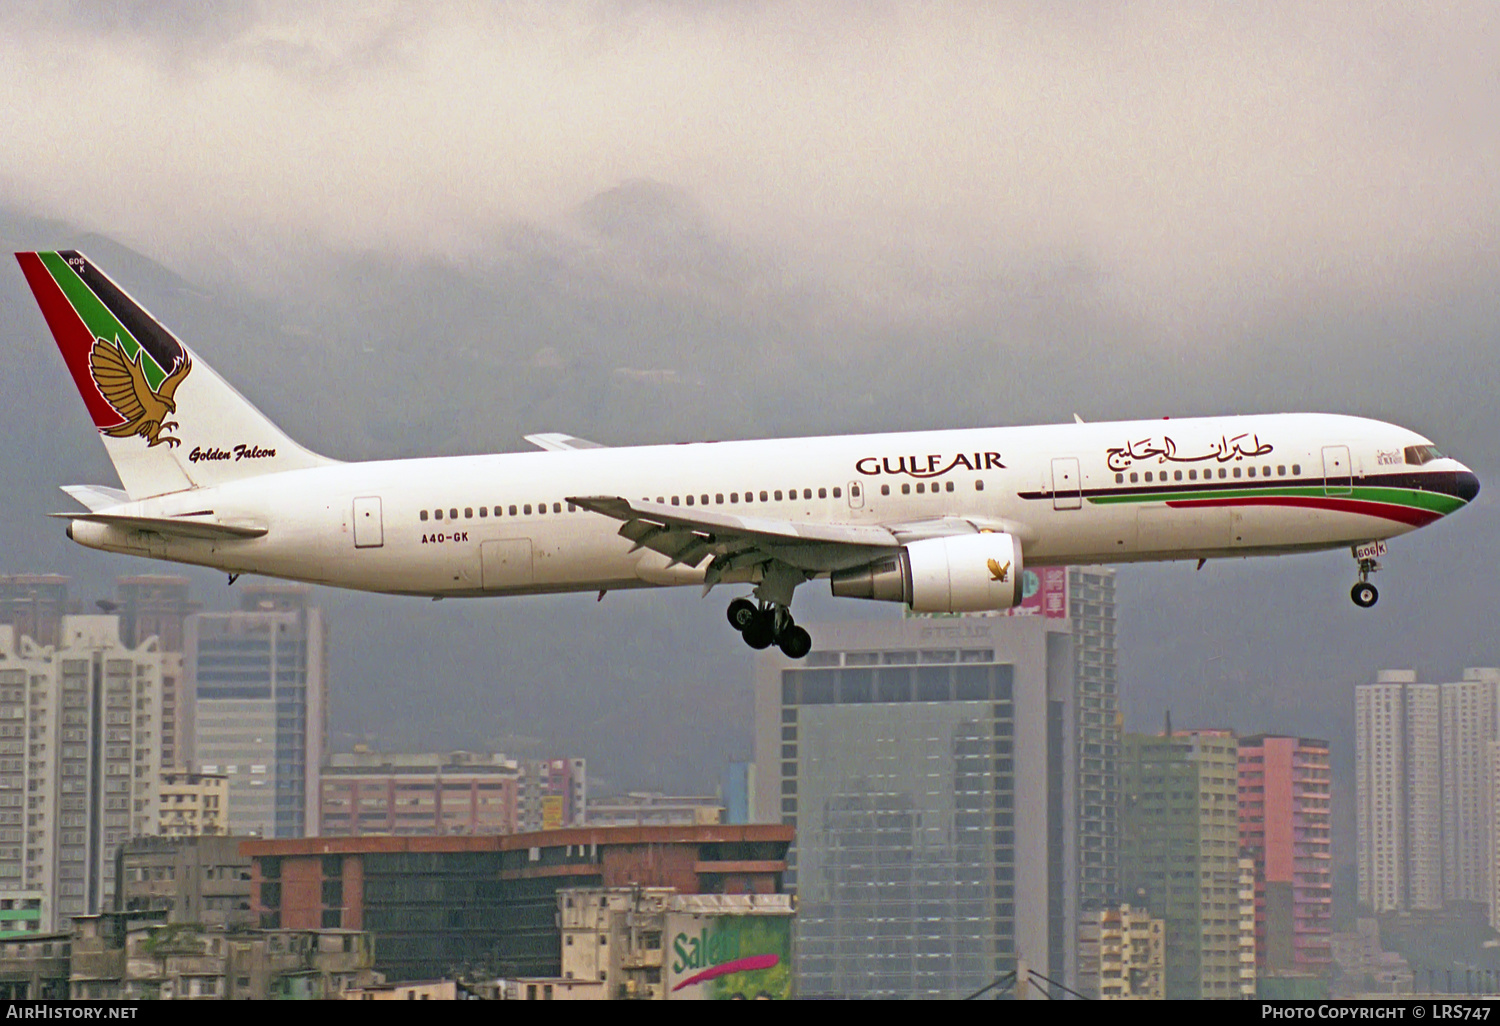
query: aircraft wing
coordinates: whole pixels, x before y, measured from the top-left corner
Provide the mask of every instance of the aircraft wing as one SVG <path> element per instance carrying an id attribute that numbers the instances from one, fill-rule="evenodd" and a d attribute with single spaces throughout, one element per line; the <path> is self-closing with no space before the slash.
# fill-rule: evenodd
<path id="1" fill-rule="evenodd" d="M 547 451 L 570 451 L 588 449 L 607 448 L 603 444 L 584 439 L 564 433 L 539 433 L 523 436 L 525 440 Z"/>
<path id="2" fill-rule="evenodd" d="M 183 537 L 216 539 L 260 537 L 268 533 L 268 528 L 261 524 L 219 521 L 211 509 L 170 517 L 152 517 L 92 512 L 88 513 L 51 513 L 50 517 L 98 523 L 133 530 L 155 532 Z"/>

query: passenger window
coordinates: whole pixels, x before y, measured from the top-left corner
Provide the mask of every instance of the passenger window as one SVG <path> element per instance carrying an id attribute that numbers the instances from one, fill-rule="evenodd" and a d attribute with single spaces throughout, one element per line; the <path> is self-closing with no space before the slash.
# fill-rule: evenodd
<path id="1" fill-rule="evenodd" d="M 1138 479 L 1138 474 L 1135 472 L 1131 472 L 1130 477 L 1131 483 L 1137 483 Z"/>
<path id="2" fill-rule="evenodd" d="M 553 513 L 562 513 L 561 503 L 559 502 L 553 502 Z"/>
<path id="3" fill-rule="evenodd" d="M 842 497 L 842 491 L 840 487 L 835 487 L 833 490 L 833 497 L 836 499 Z"/>
<path id="4" fill-rule="evenodd" d="M 850 493 L 851 497 L 858 498 L 861 494 L 861 487 L 857 482 L 851 484 Z M 834 494 L 837 496 L 837 489 Z"/>
<path id="5" fill-rule="evenodd" d="M 919 494 L 925 494 L 925 484 L 919 481 L 916 485 L 916 492 Z"/>
<path id="6" fill-rule="evenodd" d="M 709 495 L 705 494 L 701 496 L 701 504 L 705 506 L 709 504 Z"/>
<path id="7" fill-rule="evenodd" d="M 538 515 L 544 515 L 547 511 L 547 504 L 545 502 L 537 504 L 537 511 Z"/>
<path id="8" fill-rule="evenodd" d="M 1278 476 L 1286 476 L 1287 470 L 1286 465 L 1278 465 L 1277 470 Z"/>
<path id="9" fill-rule="evenodd" d="M 483 506 L 479 507 L 479 516 L 482 518 L 486 518 L 488 515 L 488 508 Z"/>
<path id="10" fill-rule="evenodd" d="M 449 509 L 449 519 L 454 519 L 455 521 L 458 517 L 458 512 L 456 508 Z"/>
<path id="11" fill-rule="evenodd" d="M 955 489 L 954 483 L 950 480 L 951 481 L 946 482 L 946 492 L 953 492 Z"/>
<path id="12" fill-rule="evenodd" d="M 1264 465 L 1261 469 L 1261 475 L 1264 477 L 1270 477 L 1271 475 L 1270 467 Z"/>
<path id="13" fill-rule="evenodd" d="M 575 512 L 577 508 L 572 502 L 569 502 L 567 507 L 569 512 Z"/>
<path id="14" fill-rule="evenodd" d="M 1188 476 L 1189 480 L 1197 480 L 1197 469 L 1190 469 L 1188 472 Z"/>
<path id="15" fill-rule="evenodd" d="M 888 496 L 890 493 L 890 486 L 887 484 L 881 484 L 881 494 L 884 496 Z"/>
<path id="16" fill-rule="evenodd" d="M 1233 478 L 1241 478 L 1241 468 L 1237 466 L 1233 468 Z"/>
<path id="17" fill-rule="evenodd" d="M 686 496 L 686 505 L 693 506 L 695 501 L 695 497 L 691 494 Z"/>
<path id="18" fill-rule="evenodd" d="M 1252 478 L 1256 476 L 1256 469 L 1253 465 L 1248 468 L 1248 476 Z"/>
<path id="19" fill-rule="evenodd" d="M 1123 483 L 1124 479 L 1123 473 L 1118 473 L 1118 471 L 1115 475 L 1115 482 L 1118 484 Z"/>
<path id="20" fill-rule="evenodd" d="M 1153 472 L 1147 471 L 1144 475 L 1145 481 L 1149 483 L 1153 481 Z"/>
<path id="21" fill-rule="evenodd" d="M 976 491 L 984 491 L 984 484 L 983 480 L 976 480 L 975 485 Z"/>
<path id="22" fill-rule="evenodd" d="M 827 498 L 826 488 L 820 487 L 818 490 L 818 498 L 822 499 Z"/>
<path id="23" fill-rule="evenodd" d="M 513 516 L 517 516 L 517 507 L 514 505 L 510 505 L 508 509 L 508 515 Z"/>
<path id="24" fill-rule="evenodd" d="M 737 491 L 730 493 L 730 504 L 737 504 L 739 500 Z"/>
<path id="25" fill-rule="evenodd" d="M 901 487 L 902 494 L 911 494 L 911 487 L 909 483 L 903 483 Z"/>
<path id="26" fill-rule="evenodd" d="M 465 518 L 472 519 L 474 514 L 472 509 L 474 508 L 470 507 L 469 508 L 465 508 L 464 513 Z"/>
<path id="27" fill-rule="evenodd" d="M 1176 470 L 1174 473 L 1174 480 L 1179 481 L 1183 480 L 1183 472 L 1180 470 Z"/>
<path id="28" fill-rule="evenodd" d="M 422 510 L 419 514 L 419 519 L 424 522 L 429 519 L 429 514 L 427 510 Z"/>
<path id="29" fill-rule="evenodd" d="M 812 490 L 809 488 L 805 488 L 803 491 L 803 499 L 812 499 Z"/>
<path id="30" fill-rule="evenodd" d="M 1218 470 L 1218 475 L 1221 480 L 1227 477 L 1227 472 L 1226 468 L 1220 467 Z"/>
<path id="31" fill-rule="evenodd" d="M 759 494 L 759 501 L 763 503 L 768 501 L 768 493 L 765 491 L 761 491 Z"/>
<path id="32" fill-rule="evenodd" d="M 532 508 L 530 504 L 525 504 L 523 508 L 524 514 L 529 516 L 532 512 Z"/>
<path id="33" fill-rule="evenodd" d="M 680 505 L 679 497 L 675 495 L 671 497 L 671 505 L 675 506 Z"/>
<path id="34" fill-rule="evenodd" d="M 657 497 L 656 501 L 658 505 L 659 504 L 665 504 L 666 500 L 664 497 Z"/>
<path id="35" fill-rule="evenodd" d="M 1300 475 L 1301 471 L 1300 465 L 1293 464 L 1292 471 L 1293 475 Z"/>
<path id="36" fill-rule="evenodd" d="M 782 501 L 783 497 L 783 494 L 781 490 L 776 490 L 774 493 L 774 497 L 775 501 Z"/>
<path id="37" fill-rule="evenodd" d="M 438 509 L 434 511 L 434 515 L 435 519 L 440 521 L 444 518 L 443 514 L 443 510 Z"/>

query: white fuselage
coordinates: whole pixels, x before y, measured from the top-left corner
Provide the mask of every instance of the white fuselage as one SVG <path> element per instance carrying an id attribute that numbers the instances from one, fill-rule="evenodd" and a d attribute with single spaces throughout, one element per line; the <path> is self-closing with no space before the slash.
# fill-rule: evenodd
<path id="1" fill-rule="evenodd" d="M 702 583 L 705 566 L 669 565 L 669 558 L 619 536 L 620 521 L 569 505 L 569 497 L 606 496 L 796 523 L 899 525 L 920 535 L 922 523 L 952 517 L 1016 535 L 1029 565 L 1228 557 L 1325 549 L 1396 536 L 1463 505 L 1449 482 L 1467 469 L 1447 457 L 1416 464 L 1402 454 L 1428 440 L 1400 426 L 1345 415 L 1275 415 L 1020 427 L 555 451 L 339 464 L 271 474 L 131 503 L 121 511 L 157 518 L 211 510 L 219 521 L 262 524 L 260 538 L 184 538 L 76 520 L 73 539 L 91 547 L 361 590 L 433 596 L 540 593 Z"/>

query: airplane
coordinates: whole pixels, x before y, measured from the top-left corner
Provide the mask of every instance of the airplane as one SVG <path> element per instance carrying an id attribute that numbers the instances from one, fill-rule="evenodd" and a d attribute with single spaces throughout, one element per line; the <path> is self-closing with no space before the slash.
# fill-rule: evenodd
<path id="1" fill-rule="evenodd" d="M 346 463 L 320 456 L 289 438 L 80 252 L 18 252 L 19 262 L 124 487 L 65 486 L 87 512 L 62 513 L 70 539 L 89 548 L 216 568 L 235 579 L 246 572 L 345 588 L 437 599 L 679 586 L 752 585 L 728 605 L 729 622 L 755 650 L 775 645 L 790 659 L 807 656 L 813 639 L 790 615 L 794 589 L 813 578 L 828 578 L 833 595 L 902 603 L 918 613 L 1005 611 L 1021 602 L 1025 566 L 1232 558 L 1351 548 L 1358 574 L 1350 597 L 1363 608 L 1379 596 L 1370 580 L 1389 539 L 1441 519 L 1475 500 L 1477 475 L 1411 429 L 1355 416 L 1299 413 L 1067 424 L 609 448 L 562 432 L 526 436 L 537 452 Z"/>

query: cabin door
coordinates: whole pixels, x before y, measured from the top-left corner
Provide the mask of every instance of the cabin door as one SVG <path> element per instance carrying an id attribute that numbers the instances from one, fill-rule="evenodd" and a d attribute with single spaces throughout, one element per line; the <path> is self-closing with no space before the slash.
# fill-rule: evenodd
<path id="1" fill-rule="evenodd" d="M 1078 458 L 1070 457 L 1054 458 L 1051 462 L 1054 509 L 1061 510 L 1081 509 L 1081 483 Z"/>
<path id="2" fill-rule="evenodd" d="M 1352 493 L 1352 476 L 1349 447 L 1341 446 L 1326 446 L 1322 448 L 1325 482 L 1325 495 L 1348 495 Z"/>

